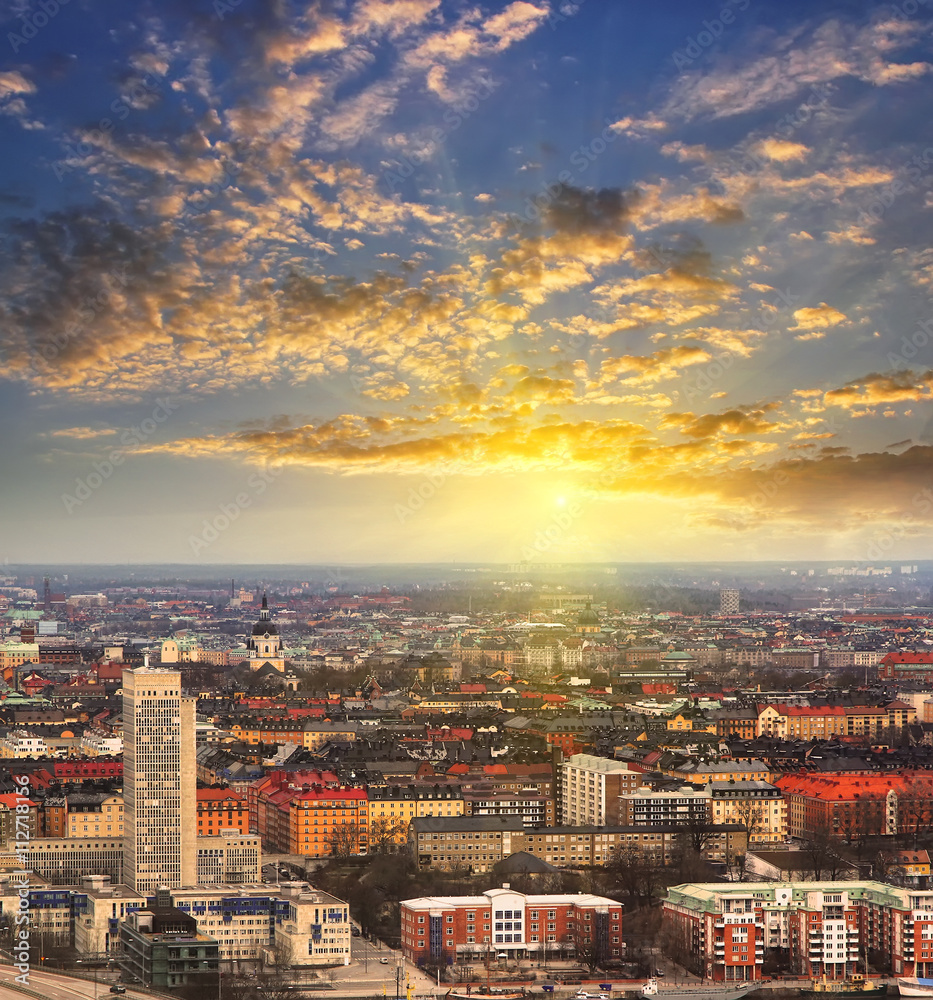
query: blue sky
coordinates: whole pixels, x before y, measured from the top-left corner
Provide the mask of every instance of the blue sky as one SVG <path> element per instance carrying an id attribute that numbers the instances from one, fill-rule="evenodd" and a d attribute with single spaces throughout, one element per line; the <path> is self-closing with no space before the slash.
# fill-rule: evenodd
<path id="1" fill-rule="evenodd" d="M 12 3 L 0 4 L 4 57 L 0 78 L 0 240 L 0 405 L 4 417 L 1 557 L 15 561 L 533 561 L 819 558 L 882 562 L 930 557 L 933 355 L 931 4 L 896 4 L 531 2 L 488 4 L 409 0 L 318 3 Z"/>

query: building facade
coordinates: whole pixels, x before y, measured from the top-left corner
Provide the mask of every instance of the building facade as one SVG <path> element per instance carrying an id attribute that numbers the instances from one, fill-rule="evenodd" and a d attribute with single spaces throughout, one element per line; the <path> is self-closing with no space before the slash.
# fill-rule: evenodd
<path id="1" fill-rule="evenodd" d="M 139 893 L 150 893 L 160 886 L 192 885 L 197 883 L 195 743 L 195 699 L 182 696 L 180 671 L 144 667 L 123 672 L 124 789 L 124 875 L 128 885 Z"/>
<path id="2" fill-rule="evenodd" d="M 618 824 L 620 820 L 620 797 L 627 792 L 633 792 L 641 783 L 642 773 L 631 769 L 624 763 L 588 754 L 574 754 L 561 765 L 560 822 L 564 825 L 601 824 Z"/>
<path id="3" fill-rule="evenodd" d="M 447 965 L 493 953 L 517 960 L 550 956 L 567 958 L 587 953 L 598 963 L 622 956 L 622 907 L 616 900 L 588 894 L 526 895 L 511 889 L 506 882 L 501 888 L 491 889 L 477 896 L 457 897 L 430 897 L 405 900 L 400 905 L 402 950 L 405 958 L 420 965 Z"/>

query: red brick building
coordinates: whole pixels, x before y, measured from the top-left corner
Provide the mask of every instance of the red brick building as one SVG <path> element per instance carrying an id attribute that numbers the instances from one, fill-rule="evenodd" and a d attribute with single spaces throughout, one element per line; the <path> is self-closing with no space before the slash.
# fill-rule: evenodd
<path id="1" fill-rule="evenodd" d="M 933 652 L 899 652 L 888 653 L 880 662 L 878 669 L 878 675 L 880 679 L 910 680 L 918 680 L 926 682 L 933 680 Z"/>
<path id="2" fill-rule="evenodd" d="M 526 895 L 511 889 L 506 882 L 501 888 L 492 889 L 475 896 L 453 897 L 427 897 L 405 900 L 400 903 L 402 951 L 405 957 L 419 965 L 436 964 L 446 965 L 486 956 L 487 952 L 494 956 L 505 955 L 511 960 L 545 957 L 568 958 L 585 953 L 599 962 L 622 956 L 622 905 L 615 900 L 589 894 Z"/>

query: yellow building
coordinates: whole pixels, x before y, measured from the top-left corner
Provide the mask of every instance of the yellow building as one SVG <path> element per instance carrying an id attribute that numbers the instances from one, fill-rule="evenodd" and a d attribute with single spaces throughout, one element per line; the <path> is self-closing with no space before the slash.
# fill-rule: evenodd
<path id="1" fill-rule="evenodd" d="M 710 786 L 710 819 L 713 824 L 740 824 L 746 832 L 749 846 L 765 843 L 783 842 L 787 835 L 787 806 L 780 789 L 764 781 L 715 781 Z"/>
<path id="2" fill-rule="evenodd" d="M 19 667 L 28 662 L 38 662 L 40 658 L 38 643 L 7 642 L 0 645 L 0 671 Z"/>
<path id="3" fill-rule="evenodd" d="M 407 842 L 409 824 L 413 819 L 432 816 L 445 817 L 455 817 L 464 815 L 464 800 L 459 786 L 447 787 L 434 786 L 419 788 L 410 785 L 379 788 L 369 787 L 370 848 L 379 846 L 379 841 L 403 844 Z"/>
<path id="4" fill-rule="evenodd" d="M 703 719 L 696 719 L 679 713 L 675 716 L 671 717 L 666 720 L 666 728 L 668 731 L 689 732 L 701 732 L 716 733 L 716 723 L 711 723 Z"/>

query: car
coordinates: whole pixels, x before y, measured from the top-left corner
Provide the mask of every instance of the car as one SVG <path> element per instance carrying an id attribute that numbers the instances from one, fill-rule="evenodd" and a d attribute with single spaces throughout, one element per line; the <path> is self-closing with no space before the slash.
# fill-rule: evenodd
<path id="1" fill-rule="evenodd" d="M 360 929 L 352 925 L 351 930 L 351 935 L 354 937 L 359 937 L 361 933 Z"/>
<path id="2" fill-rule="evenodd" d="M 110 993 L 115 994 L 126 994 L 126 987 L 120 984 L 115 984 L 110 987 Z"/>
<path id="3" fill-rule="evenodd" d="M 665 975 L 664 971 L 660 969 L 656 969 L 655 972 L 655 976 L 658 977 L 662 977 Z"/>
<path id="4" fill-rule="evenodd" d="M 389 964 L 389 959 L 384 956 L 380 958 L 380 964 L 387 965 Z"/>

